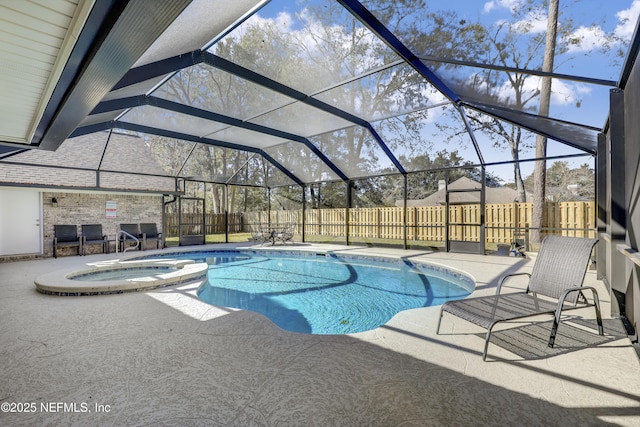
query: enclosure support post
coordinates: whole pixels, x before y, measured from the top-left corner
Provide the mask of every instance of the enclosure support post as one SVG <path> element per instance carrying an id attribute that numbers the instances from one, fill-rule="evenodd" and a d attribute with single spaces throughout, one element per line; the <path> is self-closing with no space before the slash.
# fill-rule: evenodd
<path id="1" fill-rule="evenodd" d="M 306 214 L 306 185 L 302 185 L 301 187 L 302 191 L 302 208 L 301 229 L 301 239 L 304 244 L 305 240 Z"/>
<path id="2" fill-rule="evenodd" d="M 270 230 L 271 227 L 271 219 L 270 215 L 271 207 L 271 190 L 268 186 L 267 188 L 267 199 L 268 203 L 267 208 L 267 225 Z"/>
<path id="3" fill-rule="evenodd" d="M 207 229 L 206 216 L 206 197 L 204 197 L 202 201 L 202 219 L 201 217 L 202 225 L 202 233 L 203 235 L 202 240 L 202 244 L 206 244 Z"/>
<path id="4" fill-rule="evenodd" d="M 345 235 L 346 245 L 350 245 L 350 240 L 349 236 L 350 232 L 349 225 L 349 212 L 351 205 L 351 191 L 352 181 L 350 180 L 345 181 L 346 187 L 346 197 L 345 220 Z"/>
<path id="5" fill-rule="evenodd" d="M 445 235 L 444 233 L 445 241 L 445 251 L 448 252 L 450 251 L 449 230 L 449 193 L 448 189 L 449 175 L 449 171 L 448 168 L 445 172 L 445 208 L 444 217 Z"/>
<path id="6" fill-rule="evenodd" d="M 182 222 L 183 224 L 182 213 L 182 197 L 179 197 L 178 200 L 178 238 L 179 246 L 182 239 L 183 229 Z"/>
<path id="7" fill-rule="evenodd" d="M 163 248 L 167 247 L 166 246 L 167 227 L 166 226 L 166 211 L 165 213 L 167 201 L 165 203 L 165 199 L 168 195 L 164 194 L 162 195 L 161 204 L 161 233 L 162 239 L 161 243 Z M 116 249 L 118 244 L 116 240 Z"/>
<path id="8" fill-rule="evenodd" d="M 408 231 L 407 216 L 407 204 L 408 182 L 408 174 L 403 174 L 404 181 L 403 204 L 403 246 L 405 250 L 408 249 L 407 238 Z"/>
<path id="9" fill-rule="evenodd" d="M 224 185 L 225 207 L 224 215 L 225 237 L 225 243 L 229 243 L 229 205 L 228 188 L 228 184 Z"/>
<path id="10" fill-rule="evenodd" d="M 484 164 L 481 168 L 481 182 L 480 205 L 480 254 L 485 255 L 486 253 L 486 229 L 485 225 L 486 193 L 486 173 Z"/>

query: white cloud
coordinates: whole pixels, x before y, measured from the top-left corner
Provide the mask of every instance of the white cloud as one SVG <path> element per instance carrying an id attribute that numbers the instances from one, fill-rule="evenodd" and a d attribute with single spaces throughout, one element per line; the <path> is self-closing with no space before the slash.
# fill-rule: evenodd
<path id="1" fill-rule="evenodd" d="M 563 81 L 556 79 L 552 81 L 551 101 L 553 105 L 562 106 L 574 106 L 580 102 L 583 97 L 591 92 L 592 89 L 580 83 Z M 541 87 L 541 77 L 533 76 L 526 80 L 525 86 L 529 88 L 531 91 L 536 90 Z"/>
<path id="2" fill-rule="evenodd" d="M 519 8 L 523 1 L 524 0 L 493 0 L 485 3 L 483 9 L 484 13 L 488 13 L 495 9 L 503 8 L 508 9 L 513 12 Z"/>
<path id="3" fill-rule="evenodd" d="M 265 33 L 276 32 L 282 35 L 283 40 L 287 40 L 290 44 L 290 48 L 298 55 L 307 57 L 309 61 L 319 63 L 326 73 L 339 73 L 343 58 L 353 49 L 353 34 L 342 25 L 327 26 L 321 22 L 307 9 L 303 9 L 295 16 L 286 12 L 280 12 L 275 18 L 265 18 L 258 14 L 245 22 L 238 29 L 226 37 L 240 39 L 252 27 L 265 29 Z M 381 65 L 380 58 L 375 49 L 384 45 L 383 41 L 363 27 L 355 29 L 356 38 L 359 43 L 359 49 L 367 49 L 370 53 L 361 55 L 359 64 L 348 64 L 355 68 L 351 71 L 356 75 Z M 325 42 L 329 39 L 330 43 Z"/>
<path id="4" fill-rule="evenodd" d="M 496 6 L 494 1 L 491 1 L 484 4 L 483 12 L 486 13 L 488 13 L 492 11 Z"/>
<path id="5" fill-rule="evenodd" d="M 516 32 L 525 34 L 528 33 L 539 33 L 546 32 L 547 28 L 547 24 L 548 18 L 546 12 L 541 9 L 529 12 L 525 18 L 512 24 L 512 29 Z"/>
<path id="6" fill-rule="evenodd" d="M 589 27 L 581 26 L 574 31 L 569 37 L 573 42 L 569 47 L 569 52 L 586 52 L 611 43 L 611 40 L 607 40 L 607 34 L 599 25 L 594 25 Z M 640 0 L 634 0 L 629 8 L 620 11 L 615 14 L 619 22 L 613 32 L 614 35 L 623 40 L 630 40 L 635 30 L 637 20 L 640 13 Z M 546 31 L 547 27 L 547 14 L 544 9 L 532 10 L 524 19 L 511 24 L 512 30 L 521 33 L 541 33 Z M 484 11 L 487 12 L 499 8 L 507 8 L 514 12 L 521 3 L 521 0 L 492 0 L 484 4 Z"/>
<path id="7" fill-rule="evenodd" d="M 237 41 L 247 34 L 249 29 L 253 27 L 264 28 L 274 26 L 280 29 L 280 31 L 284 33 L 292 31 L 292 25 L 293 19 L 291 15 L 285 12 L 281 12 L 274 18 L 264 18 L 258 14 L 254 15 L 251 19 L 244 22 L 234 31 L 227 35 L 226 38 L 233 39 Z"/>
<path id="8" fill-rule="evenodd" d="M 640 0 L 634 0 L 629 9 L 622 10 L 616 14 L 616 16 L 620 22 L 614 31 L 616 35 L 626 40 L 630 40 L 635 30 L 636 22 L 640 13 Z"/>
<path id="9" fill-rule="evenodd" d="M 586 52 L 601 47 L 607 43 L 607 35 L 600 26 L 585 27 L 581 26 L 570 35 L 570 39 L 576 41 L 569 45 L 568 52 Z"/>
<path id="10" fill-rule="evenodd" d="M 604 46 L 608 43 L 611 44 L 611 40 L 607 38 L 609 35 L 599 26 L 595 26 L 588 27 L 581 26 L 569 36 L 574 42 L 569 47 L 569 52 L 586 52 Z M 640 13 L 640 0 L 634 0 L 629 8 L 620 11 L 615 14 L 619 21 L 613 33 L 616 37 L 623 40 L 630 40 L 635 30 L 637 20 Z"/>
<path id="11" fill-rule="evenodd" d="M 578 104 L 582 98 L 590 93 L 591 89 L 583 84 L 572 82 L 568 82 L 557 79 L 552 82 L 552 88 L 551 101 L 553 105 L 560 106 L 574 106 Z M 499 102 L 506 105 L 513 105 L 515 98 L 515 93 L 513 87 L 509 81 L 505 81 L 500 85 L 492 88 L 488 91 L 498 98 Z M 525 79 L 522 89 L 522 98 L 525 99 L 529 98 L 541 89 L 541 77 L 537 76 L 531 76 Z M 481 75 L 476 74 L 468 77 L 469 86 L 473 86 L 476 93 L 483 93 L 487 91 L 488 85 L 486 81 Z"/>

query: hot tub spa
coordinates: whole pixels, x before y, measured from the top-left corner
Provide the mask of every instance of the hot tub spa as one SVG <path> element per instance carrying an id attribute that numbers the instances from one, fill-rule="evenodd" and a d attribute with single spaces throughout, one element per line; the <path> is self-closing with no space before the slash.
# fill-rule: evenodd
<path id="1" fill-rule="evenodd" d="M 208 267 L 206 263 L 197 263 L 192 260 L 150 259 L 152 260 L 110 261 L 93 264 L 80 270 L 70 271 L 56 271 L 35 278 L 35 284 L 38 291 L 45 294 L 71 296 L 110 294 L 147 290 L 184 283 L 188 281 L 205 280 Z"/>

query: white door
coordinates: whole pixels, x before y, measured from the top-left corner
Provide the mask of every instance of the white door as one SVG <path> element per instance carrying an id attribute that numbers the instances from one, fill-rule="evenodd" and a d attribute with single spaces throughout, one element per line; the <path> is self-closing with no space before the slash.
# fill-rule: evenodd
<path id="1" fill-rule="evenodd" d="M 41 197 L 41 193 L 34 191 L 0 189 L 0 255 L 42 254 Z"/>

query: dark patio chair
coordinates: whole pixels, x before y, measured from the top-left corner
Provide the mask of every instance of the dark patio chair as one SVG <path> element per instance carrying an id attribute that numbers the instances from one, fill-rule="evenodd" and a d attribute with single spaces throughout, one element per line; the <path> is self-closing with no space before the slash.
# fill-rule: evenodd
<path id="1" fill-rule="evenodd" d="M 531 274 L 527 273 L 510 274 L 500 278 L 495 295 L 447 302 L 442 306 L 436 332 L 439 333 L 443 313 L 446 312 L 487 329 L 482 361 L 486 360 L 487 350 L 493 327 L 499 323 L 544 314 L 554 314 L 548 346 L 553 348 L 557 331 L 563 311 L 594 306 L 599 335 L 604 335 L 597 291 L 592 287 L 582 285 L 591 257 L 591 252 L 598 239 L 589 239 L 554 236 L 549 236 L 544 239 L 538 254 Z M 506 279 L 518 275 L 529 275 L 528 288 L 522 292 L 500 294 L 501 288 Z M 588 302 L 583 292 L 587 290 L 592 292 L 593 302 Z"/>
<path id="2" fill-rule="evenodd" d="M 120 232 L 117 244 L 119 244 L 122 251 L 126 248 L 128 242 L 135 242 L 137 238 L 139 242 L 141 237 L 138 224 L 124 224 L 120 224 L 120 231 L 124 231 L 126 234 Z M 141 245 L 137 243 L 138 249 L 141 249 Z"/>
<path id="3" fill-rule="evenodd" d="M 252 237 L 251 239 L 263 245 L 269 242 L 273 244 L 274 240 L 273 235 L 273 230 L 270 229 L 268 225 L 264 224 L 253 225 Z"/>
<path id="4" fill-rule="evenodd" d="M 146 242 L 155 240 L 156 244 L 156 249 L 163 248 L 162 234 L 157 231 L 156 223 L 140 223 L 140 232 L 142 239 L 142 250 L 146 249 Z"/>
<path id="5" fill-rule="evenodd" d="M 295 228 L 295 223 L 288 223 L 281 228 L 275 231 L 273 235 L 273 243 L 280 242 L 284 245 L 288 242 L 292 242 L 294 234 Z"/>
<path id="6" fill-rule="evenodd" d="M 528 231 L 519 228 L 514 231 L 513 238 L 510 249 L 510 255 L 518 257 L 526 257 L 526 252 L 529 251 L 529 242 Z"/>
<path id="7" fill-rule="evenodd" d="M 109 243 L 108 236 L 103 234 L 102 228 L 102 224 L 92 224 L 86 225 L 84 224 L 81 226 L 82 230 L 82 241 L 83 255 L 86 255 L 86 251 L 87 245 L 102 245 L 103 251 L 105 253 L 109 253 Z"/>
<path id="8" fill-rule="evenodd" d="M 82 255 L 82 243 L 81 239 L 78 235 L 76 225 L 54 225 L 53 252 L 54 259 L 57 258 L 58 252 L 58 248 L 63 247 L 78 247 L 78 255 Z"/>

